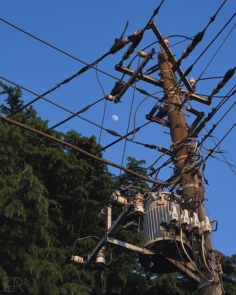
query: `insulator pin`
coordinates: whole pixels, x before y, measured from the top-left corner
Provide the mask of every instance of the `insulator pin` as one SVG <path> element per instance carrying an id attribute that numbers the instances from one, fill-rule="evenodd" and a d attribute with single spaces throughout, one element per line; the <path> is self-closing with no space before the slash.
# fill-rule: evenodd
<path id="1" fill-rule="evenodd" d="M 150 196 L 153 201 L 156 201 L 157 199 L 157 195 L 155 193 L 151 193 Z"/>
<path id="2" fill-rule="evenodd" d="M 194 92 L 195 92 L 196 88 L 196 80 L 194 78 L 190 78 L 189 81 L 189 83 Z"/>
<path id="3" fill-rule="evenodd" d="M 136 193 L 134 207 L 135 212 L 139 215 L 143 215 L 144 213 L 144 199 L 142 195 L 138 193 L 137 195 Z"/>
<path id="4" fill-rule="evenodd" d="M 169 40 L 166 38 L 164 38 L 165 45 L 166 44 L 169 48 Z"/>
<path id="5" fill-rule="evenodd" d="M 106 98 L 107 100 L 114 101 L 115 99 L 115 97 L 111 95 L 107 95 Z"/>
<path id="6" fill-rule="evenodd" d="M 138 54 L 138 56 L 143 57 L 143 58 L 147 56 L 147 53 L 144 51 L 139 51 Z"/>
<path id="7" fill-rule="evenodd" d="M 77 263 L 79 264 L 83 264 L 83 257 L 77 256 L 72 256 L 71 260 L 72 260 Z"/>
<path id="8" fill-rule="evenodd" d="M 102 209 L 98 214 L 98 219 L 103 220 L 106 216 L 106 209 Z"/>
<path id="9" fill-rule="evenodd" d="M 115 191 L 115 193 L 114 191 L 110 197 L 110 199 L 112 202 L 116 202 L 122 205 L 126 205 L 127 203 L 127 199 L 121 196 L 119 191 Z"/>
<path id="10" fill-rule="evenodd" d="M 98 252 L 96 260 L 96 264 L 101 268 L 104 268 L 105 264 L 106 264 L 105 259 L 105 247 L 102 247 L 100 251 Z"/>
<path id="11" fill-rule="evenodd" d="M 123 205 L 126 205 L 127 203 L 127 199 L 123 197 L 119 196 L 117 199 L 117 202 Z"/>

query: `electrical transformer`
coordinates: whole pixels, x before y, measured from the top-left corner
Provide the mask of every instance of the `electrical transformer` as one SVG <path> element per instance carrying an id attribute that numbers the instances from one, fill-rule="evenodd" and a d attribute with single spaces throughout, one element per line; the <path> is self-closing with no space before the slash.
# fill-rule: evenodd
<path id="1" fill-rule="evenodd" d="M 180 200 L 178 196 L 170 192 L 160 192 L 147 199 L 145 203 L 145 213 L 143 220 L 144 247 L 157 253 L 162 253 L 172 258 L 177 259 L 181 259 L 180 255 L 185 255 L 180 245 L 179 226 L 184 222 L 188 223 L 189 218 L 188 213 L 181 209 L 181 204 Z M 191 255 L 191 248 L 189 240 L 184 232 L 183 234 L 182 242 L 184 243 L 186 251 Z"/>

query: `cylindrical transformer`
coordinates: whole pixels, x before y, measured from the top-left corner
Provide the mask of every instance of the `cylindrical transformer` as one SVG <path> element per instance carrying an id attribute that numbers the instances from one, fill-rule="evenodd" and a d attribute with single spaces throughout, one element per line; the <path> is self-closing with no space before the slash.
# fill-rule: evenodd
<path id="1" fill-rule="evenodd" d="M 181 246 L 178 225 L 178 221 L 175 220 L 181 217 L 181 213 L 180 202 L 177 201 L 178 197 L 170 192 L 159 192 L 159 199 L 157 195 L 157 201 L 153 198 L 149 198 L 145 203 L 145 211 L 146 213 L 143 218 L 144 245 L 144 247 L 149 249 L 157 253 L 166 253 L 170 256 L 175 258 L 179 257 L 179 251 L 180 249 L 182 255 L 183 250 Z M 183 233 L 183 242 L 187 251 L 191 253 L 189 241 Z M 180 246 L 178 250 L 176 245 L 177 243 Z M 176 219 L 172 217 L 177 215 Z"/>

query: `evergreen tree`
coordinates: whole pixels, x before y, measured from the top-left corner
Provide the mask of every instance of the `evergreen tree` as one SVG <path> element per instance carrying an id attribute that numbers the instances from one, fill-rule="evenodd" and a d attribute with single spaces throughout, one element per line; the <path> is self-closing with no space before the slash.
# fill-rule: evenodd
<path id="1" fill-rule="evenodd" d="M 85 204 L 88 210 L 106 198 L 111 189 L 111 176 L 106 167 L 103 163 L 95 163 L 77 152 L 59 144 L 13 125 L 0 121 L 0 144 L 1 153 L 0 157 L 2 168 L 0 172 L 0 200 L 1 204 L 0 217 L 2 226 L 0 232 L 1 249 L 0 254 L 1 264 L 0 275 L 3 280 L 3 290 L 21 294 L 22 288 L 26 294 L 89 294 L 95 284 L 93 273 L 87 270 L 80 269 L 69 260 L 73 250 L 73 244 L 77 234 Z M 101 147 L 97 145 L 95 137 L 87 138 L 73 131 L 63 134 L 48 129 L 47 122 L 38 117 L 32 107 L 28 108 L 16 114 L 22 105 L 20 89 L 3 86 L 2 95 L 6 95 L 7 107 L 1 106 L 1 112 L 6 115 L 15 114 L 13 119 L 72 143 L 93 153 Z M 83 223 L 84 229 L 97 221 L 96 214 L 86 214 Z M 18 286 L 13 285 L 13 281 L 7 278 L 17 278 L 23 283 Z M 87 241 L 87 247 L 94 245 L 94 241 Z M 81 249 L 82 253 L 87 251 Z"/>

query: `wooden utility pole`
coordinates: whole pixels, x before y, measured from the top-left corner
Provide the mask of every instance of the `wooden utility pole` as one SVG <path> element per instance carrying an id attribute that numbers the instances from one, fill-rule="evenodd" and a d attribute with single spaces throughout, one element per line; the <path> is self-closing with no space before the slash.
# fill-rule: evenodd
<path id="1" fill-rule="evenodd" d="M 175 165 L 175 172 L 177 175 L 181 172 L 181 177 L 179 183 L 179 193 L 184 199 L 193 200 L 199 204 L 198 208 L 189 210 L 190 217 L 194 211 L 196 212 L 200 223 L 205 222 L 205 216 L 203 204 L 204 197 L 204 187 L 201 178 L 200 172 L 194 161 L 193 161 L 194 147 L 191 143 L 191 138 L 189 138 L 188 130 L 185 119 L 184 114 L 183 102 L 180 97 L 176 78 L 174 73 L 172 70 L 173 65 L 170 61 L 167 54 L 163 49 L 158 56 L 158 61 L 160 69 L 161 79 L 163 81 L 163 85 L 165 101 L 165 106 L 167 110 L 167 114 L 172 142 L 173 157 L 173 161 Z M 199 286 L 199 295 L 222 294 L 222 290 L 218 273 L 216 271 L 212 280 L 212 274 L 206 269 L 201 270 L 202 274 L 201 282 Z M 209 251 L 206 255 L 208 260 L 210 261 L 210 265 L 215 265 L 215 258 L 212 249 L 209 234 L 206 237 L 206 244 Z M 196 239 L 195 243 L 197 248 L 201 248 L 201 241 Z M 198 269 L 197 262 L 193 261 Z"/>

